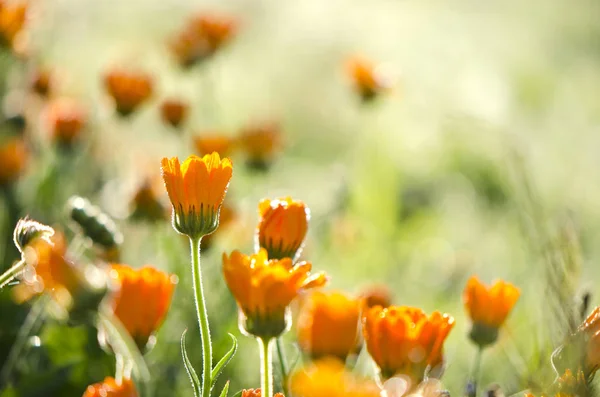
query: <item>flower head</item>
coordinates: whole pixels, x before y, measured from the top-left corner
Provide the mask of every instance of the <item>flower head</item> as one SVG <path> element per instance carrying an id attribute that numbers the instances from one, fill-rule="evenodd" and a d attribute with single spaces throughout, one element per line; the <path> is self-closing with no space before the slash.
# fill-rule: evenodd
<path id="1" fill-rule="evenodd" d="M 117 112 L 122 116 L 127 116 L 134 112 L 141 104 L 150 98 L 153 92 L 153 82 L 151 76 L 147 74 L 123 69 L 112 69 L 104 77 L 104 84 L 107 91 L 114 100 L 116 105 Z"/>
<path id="2" fill-rule="evenodd" d="M 313 357 L 334 356 L 345 361 L 348 355 L 356 351 L 360 344 L 359 322 L 361 307 L 360 300 L 350 298 L 339 292 L 326 293 L 318 291 L 310 294 L 302 306 L 298 319 L 298 339 L 300 347 L 303 351 Z"/>
<path id="3" fill-rule="evenodd" d="M 85 110 L 79 102 L 68 99 L 58 99 L 52 101 L 47 107 L 46 116 L 52 140 L 61 146 L 70 147 L 76 142 L 87 121 L 87 115 Z"/>
<path id="4" fill-rule="evenodd" d="M 189 156 L 181 166 L 177 157 L 163 159 L 161 164 L 162 174 L 169 197 L 174 209 L 173 224 L 176 230 L 193 238 L 200 237 L 212 233 L 217 229 L 219 222 L 219 213 L 232 175 L 233 165 L 229 158 L 221 159 L 218 153 L 212 153 L 201 158 L 194 155 Z"/>
<path id="5" fill-rule="evenodd" d="M 27 10 L 27 4 L 24 2 L 13 2 L 4 0 L 0 0 L 0 40 L 2 44 L 7 47 L 14 47 L 15 40 L 23 28 L 25 23 Z"/>
<path id="6" fill-rule="evenodd" d="M 126 265 L 112 264 L 110 275 L 119 287 L 112 300 L 112 307 L 116 316 L 123 324 L 140 348 L 146 347 L 149 337 L 161 326 L 169 308 L 175 285 L 174 279 L 168 274 L 149 266 L 134 269 Z"/>
<path id="7" fill-rule="evenodd" d="M 194 144 L 199 155 L 202 156 L 209 154 L 213 152 L 217 152 L 221 156 L 226 156 L 230 154 L 233 148 L 235 141 L 229 137 L 217 133 L 209 134 L 204 133 L 200 136 L 194 137 Z"/>
<path id="8" fill-rule="evenodd" d="M 26 144 L 22 137 L 14 137 L 0 143 L 0 186 L 8 185 L 16 181 L 26 168 L 29 158 L 29 152 Z"/>
<path id="9" fill-rule="evenodd" d="M 123 379 L 119 385 L 113 377 L 106 377 L 102 383 L 98 383 L 88 386 L 88 387 L 82 397 L 139 397 L 134 384 L 130 379 Z"/>
<path id="10" fill-rule="evenodd" d="M 450 315 L 441 313 L 437 311 L 428 316 L 419 308 L 391 306 L 385 309 L 377 305 L 363 313 L 363 333 L 368 351 L 380 369 L 383 378 L 387 379 L 397 374 L 407 375 L 412 381 L 414 386 L 422 381 L 427 368 L 433 369 L 443 364 L 443 343 L 454 325 L 454 320 Z"/>
<path id="11" fill-rule="evenodd" d="M 239 140 L 240 147 L 246 154 L 248 164 L 251 168 L 259 170 L 267 170 L 272 160 L 280 149 L 282 145 L 281 135 L 282 135 L 279 124 L 274 122 L 264 122 L 252 124 L 242 130 Z"/>
<path id="12" fill-rule="evenodd" d="M 244 389 L 243 391 L 242 389 L 241 397 L 261 397 L 262 393 L 261 389 Z M 273 396 L 276 397 L 283 397 L 285 396 L 281 393 L 277 393 Z"/>
<path id="13" fill-rule="evenodd" d="M 167 210 L 159 198 L 157 190 L 154 185 L 150 180 L 145 180 L 136 190 L 131 203 L 132 212 L 130 216 L 134 219 L 153 221 L 164 220 L 168 214 Z"/>
<path id="14" fill-rule="evenodd" d="M 492 286 L 488 287 L 482 283 L 477 277 L 473 276 L 468 281 L 463 294 L 463 298 L 466 309 L 473 323 L 473 327 L 470 334 L 471 339 L 480 346 L 485 346 L 495 342 L 497 338 L 498 330 L 505 321 L 508 315 L 519 298 L 520 292 L 518 288 L 513 285 L 502 280 L 498 281 Z"/>
<path id="15" fill-rule="evenodd" d="M 37 94 L 43 97 L 47 97 L 51 91 L 53 87 L 53 76 L 49 70 L 45 69 L 39 69 L 34 73 L 31 83 L 31 90 Z"/>
<path id="16" fill-rule="evenodd" d="M 184 121 L 187 116 L 189 109 L 188 104 L 180 100 L 176 99 L 167 99 L 162 102 L 160 109 L 162 118 L 164 122 L 170 125 L 175 128 L 178 128 Z"/>
<path id="17" fill-rule="evenodd" d="M 363 58 L 356 57 L 351 59 L 350 59 L 347 65 L 347 71 L 356 90 L 364 102 L 368 102 L 376 98 L 381 93 L 390 89 L 393 83 L 391 78 L 382 73 L 381 68 L 376 66 L 369 61 Z"/>
<path id="18" fill-rule="evenodd" d="M 324 273 L 310 274 L 311 264 L 307 262 L 293 263 L 288 257 L 281 260 L 269 260 L 266 251 L 262 248 L 259 253 L 248 256 L 243 254 L 236 250 L 229 256 L 223 253 L 223 270 L 226 282 L 244 316 L 243 320 L 242 329 L 250 334 L 263 338 L 276 337 L 283 333 L 290 325 L 287 318 L 288 306 L 301 292 L 308 289 L 322 286 L 328 281 Z"/>
<path id="19" fill-rule="evenodd" d="M 301 253 L 302 247 L 308 228 L 308 221 L 310 218 L 310 211 L 302 201 L 297 201 L 288 197 L 277 199 L 263 199 L 259 204 L 259 220 L 256 233 L 257 247 L 266 249 L 270 258 L 275 259 L 289 258 L 296 259 Z"/>
<path id="20" fill-rule="evenodd" d="M 23 254 L 25 249 L 30 243 L 39 238 L 43 239 L 51 243 L 50 239 L 54 234 L 54 229 L 51 227 L 40 223 L 27 217 L 18 220 L 13 233 L 13 241 L 18 250 Z"/>
<path id="21" fill-rule="evenodd" d="M 386 285 L 382 284 L 376 284 L 368 287 L 361 293 L 361 297 L 363 300 L 365 307 L 370 308 L 376 306 L 389 307 L 392 303 L 392 294 L 390 290 Z"/>

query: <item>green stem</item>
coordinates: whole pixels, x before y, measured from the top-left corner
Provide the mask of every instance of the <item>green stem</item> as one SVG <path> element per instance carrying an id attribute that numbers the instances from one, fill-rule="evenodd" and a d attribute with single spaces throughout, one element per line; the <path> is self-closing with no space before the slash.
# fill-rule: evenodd
<path id="1" fill-rule="evenodd" d="M 210 397 L 211 387 L 212 351 L 208 318 L 203 289 L 201 269 L 200 266 L 200 248 L 201 238 L 190 238 L 192 265 L 193 285 L 194 289 L 197 314 L 200 330 L 200 334 L 202 342 L 203 356 L 202 397 Z"/>
<path id="2" fill-rule="evenodd" d="M 16 277 L 23 271 L 26 266 L 26 261 L 22 259 L 15 264 L 9 269 L 0 276 L 0 288 L 2 288 Z"/>
<path id="3" fill-rule="evenodd" d="M 482 359 L 483 349 L 484 348 L 480 347 L 477 350 L 474 362 L 474 364 L 472 372 L 471 377 L 473 384 L 474 389 L 473 393 L 474 393 L 472 397 L 476 397 L 479 383 L 479 380 L 481 364 Z"/>
<path id="4" fill-rule="evenodd" d="M 259 345 L 260 350 L 261 368 L 261 397 L 273 397 L 273 382 L 272 359 L 272 351 L 271 346 L 273 341 L 272 337 L 266 341 L 261 338 L 257 338 Z"/>
<path id="5" fill-rule="evenodd" d="M 282 378 L 281 383 L 283 394 L 288 397 L 287 383 L 288 381 L 288 367 L 282 344 L 281 338 L 276 338 L 276 346 L 281 373 Z"/>

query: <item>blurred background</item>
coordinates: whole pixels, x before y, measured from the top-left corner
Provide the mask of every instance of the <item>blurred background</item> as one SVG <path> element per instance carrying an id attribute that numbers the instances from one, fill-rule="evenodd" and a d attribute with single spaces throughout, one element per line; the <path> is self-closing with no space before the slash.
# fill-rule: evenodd
<path id="1" fill-rule="evenodd" d="M 585 295 L 590 294 L 590 307 L 598 303 L 594 287 L 600 281 L 598 235 L 600 228 L 600 184 L 596 175 L 600 165 L 600 3 L 593 0 L 555 1 L 392 0 L 218 1 L 121 1 L 40 0 L 27 3 L 26 21 L 17 38 L 5 45 L 1 61 L 3 101 L 2 144 L 21 138 L 26 148 L 1 149 L 3 196 L 0 221 L 2 269 L 19 258 L 10 238 L 17 219 L 26 215 L 76 235 L 66 204 L 71 195 L 84 196 L 114 220 L 123 236 L 118 261 L 137 267 L 149 264 L 179 276 L 169 315 L 158 333 L 156 346 L 146 355 L 155 396 L 192 394 L 180 355 L 180 335 L 187 327 L 190 359 L 200 368 L 201 354 L 193 303 L 187 241 L 171 228 L 159 164 L 162 157 L 202 154 L 202 139 L 221 139 L 234 163 L 234 174 L 225 203 L 232 211 L 201 256 L 217 358 L 229 348 L 227 331 L 239 336 L 240 350 L 225 374 L 233 390 L 259 386 L 258 366 L 246 364 L 259 357 L 253 340 L 239 335 L 235 303 L 222 280 L 221 254 L 236 249 L 251 253 L 259 199 L 291 196 L 308 204 L 312 215 L 303 258 L 331 276 L 330 288 L 357 295 L 373 285 L 389 288 L 395 303 L 448 312 L 457 319 L 446 345 L 447 369 L 442 383 L 454 395 L 462 395 L 476 350 L 465 337 L 469 326 L 461 296 L 467 278 L 474 273 L 487 283 L 502 277 L 521 288 L 521 298 L 498 343 L 483 356 L 483 384 L 499 383 L 506 395 L 517 393 L 538 379 L 550 377 L 547 357 L 568 333 Z M 74 325 L 49 316 L 13 371 L 13 387 L 0 396 L 79 396 L 87 385 L 112 374 L 113 360 L 99 348 L 93 324 Z M 16 303 L 8 287 L 0 290 L 0 357 L 7 355 L 32 302 Z M 200 16 L 224 23 L 202 47 L 185 34 Z M 357 58 L 373 65 L 372 93 L 364 96 L 365 80 L 355 67 Z M 177 124 L 163 105 L 168 99 L 184 105 L 187 113 Z M 163 207 L 149 216 L 140 192 L 141 187 Z M 143 82 L 108 82 L 118 73 L 144 78 Z M 285 336 L 286 349 L 294 356 L 294 329 Z M 145 98 L 129 110 L 118 106 L 137 96 Z M 40 73 L 51 77 L 44 93 Z M 13 26 L 3 18 L 0 23 L 4 33 Z M 367 356 L 359 370 L 370 372 Z M 20 167 L 2 164 L 13 157 Z"/>

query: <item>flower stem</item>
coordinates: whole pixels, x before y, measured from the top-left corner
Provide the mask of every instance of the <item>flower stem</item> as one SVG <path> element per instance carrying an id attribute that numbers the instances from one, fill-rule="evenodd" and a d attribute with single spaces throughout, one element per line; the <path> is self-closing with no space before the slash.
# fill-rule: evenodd
<path id="1" fill-rule="evenodd" d="M 211 387 L 212 351 L 208 318 L 203 289 L 201 269 L 200 266 L 200 248 L 201 238 L 190 238 L 193 282 L 195 297 L 195 301 L 202 343 L 203 355 L 202 397 L 210 397 Z"/>
<path id="2" fill-rule="evenodd" d="M 282 377 L 281 381 L 283 394 L 286 396 L 288 395 L 287 387 L 288 377 L 288 371 L 286 358 L 284 352 L 282 343 L 281 338 L 276 338 L 276 346 L 281 373 L 281 377 Z"/>
<path id="3" fill-rule="evenodd" d="M 480 347 L 477 350 L 474 362 L 474 364 L 471 376 L 471 380 L 473 387 L 473 393 L 472 397 L 476 397 L 479 384 L 479 380 L 481 364 L 482 359 L 483 349 L 484 348 Z"/>
<path id="4" fill-rule="evenodd" d="M 257 338 L 259 345 L 260 350 L 261 368 L 261 397 L 273 397 L 273 382 L 272 359 L 271 344 L 272 346 L 273 339 L 264 340 L 261 338 Z"/>
<path id="5" fill-rule="evenodd" d="M 26 261 L 22 259 L 15 264 L 9 269 L 0 276 L 0 288 L 2 288 L 20 274 L 24 269 L 26 265 Z"/>

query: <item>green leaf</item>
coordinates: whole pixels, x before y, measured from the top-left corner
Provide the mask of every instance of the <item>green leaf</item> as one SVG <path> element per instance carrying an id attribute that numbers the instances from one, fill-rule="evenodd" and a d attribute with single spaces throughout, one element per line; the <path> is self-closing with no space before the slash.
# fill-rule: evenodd
<path id="1" fill-rule="evenodd" d="M 185 345 L 185 339 L 187 331 L 186 328 L 182 334 L 181 341 L 181 346 L 182 356 L 185 368 L 192 385 L 195 397 L 201 397 L 201 386 L 200 381 L 188 357 Z"/>
<path id="2" fill-rule="evenodd" d="M 228 392 L 229 388 L 229 381 L 227 381 L 222 391 L 219 396 L 220 397 L 227 397 Z"/>
<path id="3" fill-rule="evenodd" d="M 212 370 L 211 375 L 211 388 L 213 387 L 218 377 L 224 368 L 229 362 L 236 353 L 238 347 L 237 340 L 233 334 L 229 333 L 229 335 L 232 339 L 233 345 L 230 350 L 226 353 Z"/>
<path id="4" fill-rule="evenodd" d="M 241 390 L 239 391 L 232 396 L 233 397 L 240 397 L 242 393 L 243 390 Z"/>

